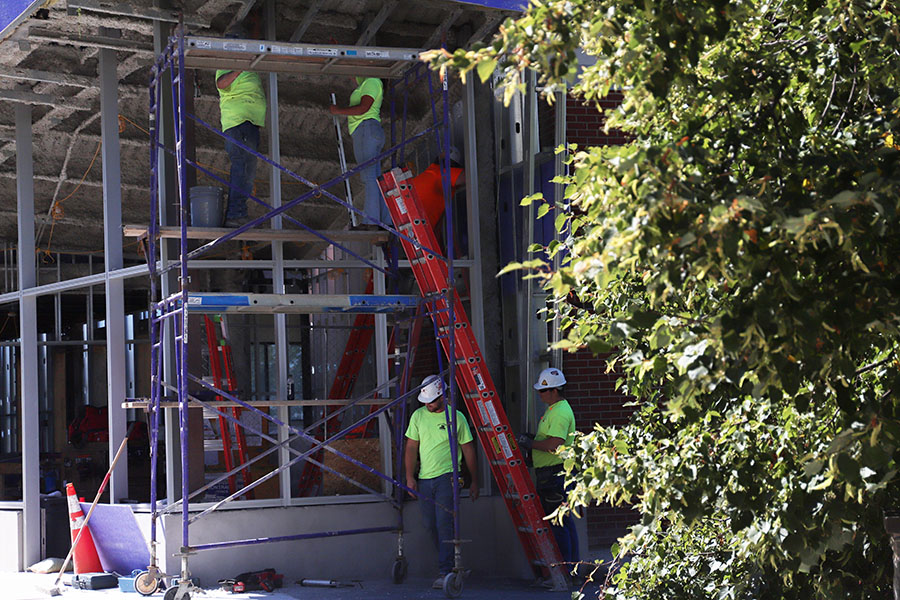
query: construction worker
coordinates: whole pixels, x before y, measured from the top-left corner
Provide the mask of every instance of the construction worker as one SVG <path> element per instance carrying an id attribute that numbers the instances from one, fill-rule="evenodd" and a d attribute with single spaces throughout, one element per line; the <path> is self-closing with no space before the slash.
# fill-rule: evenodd
<path id="1" fill-rule="evenodd" d="M 425 211 L 429 224 L 437 231 L 439 222 L 445 211 L 445 203 L 443 191 L 443 179 L 441 171 L 443 160 L 443 154 L 438 157 L 418 175 L 410 180 Z M 462 157 L 460 152 L 455 146 L 451 146 L 449 154 L 450 164 L 451 198 L 458 186 L 464 183 L 465 175 L 462 165 Z"/>
<path id="2" fill-rule="evenodd" d="M 454 569 L 453 523 L 452 509 L 453 505 L 452 458 L 450 448 L 450 413 L 444 399 L 444 382 L 438 375 L 430 375 L 422 383 L 418 399 L 424 406 L 412 413 L 406 433 L 406 444 L 404 459 L 407 487 L 426 499 L 420 503 L 424 523 L 437 548 L 439 560 L 439 575 L 433 584 L 433 588 L 442 589 L 444 577 Z M 456 442 L 458 446 L 457 461 L 460 451 L 471 474 L 470 496 L 473 501 L 479 496 L 477 465 L 473 439 L 464 414 L 456 411 Z M 419 464 L 418 479 L 416 475 L 417 460 Z"/>
<path id="3" fill-rule="evenodd" d="M 266 99 L 258 73 L 238 70 L 216 70 L 216 84 L 219 94 L 222 131 L 229 137 L 225 142 L 225 148 L 230 160 L 229 190 L 225 218 L 225 227 L 239 227 L 248 221 L 247 199 L 253 190 L 257 164 L 256 156 L 240 147 L 235 141 L 239 142 L 255 152 L 259 150 L 260 128 L 265 124 L 266 108 Z M 248 33 L 243 23 L 230 28 L 225 37 L 244 38 Z"/>
<path id="4" fill-rule="evenodd" d="M 329 109 L 332 115 L 348 116 L 348 128 L 353 142 L 354 156 L 358 165 L 377 157 L 385 145 L 385 136 L 381 121 L 380 113 L 383 97 L 383 84 L 380 79 L 372 77 L 356 77 L 357 88 L 350 95 L 349 107 L 341 107 L 332 104 Z M 381 228 L 376 219 L 390 226 L 391 218 L 381 194 L 377 179 L 381 172 L 379 160 L 361 170 L 360 174 L 365 188 L 364 211 L 369 220 L 357 226 L 358 230 L 377 230 Z"/>
<path id="5" fill-rule="evenodd" d="M 560 369 L 548 368 L 542 371 L 533 387 L 538 392 L 540 400 L 547 406 L 541 418 L 535 435 L 523 434 L 517 438 L 521 447 L 531 450 L 536 482 L 536 491 L 546 514 L 551 514 L 564 502 L 566 495 L 563 467 L 563 459 L 554 452 L 564 444 L 569 444 L 574 440 L 575 418 L 571 407 L 561 394 L 566 381 L 564 374 Z M 561 526 L 551 525 L 564 562 L 574 565 L 580 561 L 578 539 L 574 519 L 570 513 L 563 517 Z"/>

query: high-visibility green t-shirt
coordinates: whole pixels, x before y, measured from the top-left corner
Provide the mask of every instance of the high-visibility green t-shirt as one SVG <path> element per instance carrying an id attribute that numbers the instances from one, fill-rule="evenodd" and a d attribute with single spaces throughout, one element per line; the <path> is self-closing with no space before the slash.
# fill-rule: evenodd
<path id="1" fill-rule="evenodd" d="M 419 479 L 431 479 L 452 471 L 452 460 L 447 429 L 448 427 L 447 416 L 444 410 L 433 414 L 424 406 L 414 411 L 405 434 L 407 438 L 419 442 Z M 458 460 L 462 460 L 460 445 L 473 441 L 465 416 L 458 410 L 456 415 L 457 425 L 457 438 Z"/>
<path id="2" fill-rule="evenodd" d="M 367 78 L 357 77 L 358 87 L 351 93 L 349 107 L 358 106 L 361 102 L 363 96 L 369 96 L 373 98 L 373 103 L 369 110 L 362 115 L 356 116 L 348 116 L 348 128 L 351 135 L 362 121 L 369 119 L 374 119 L 380 122 L 380 111 L 383 99 L 383 84 L 380 79 L 371 77 Z"/>
<path id="3" fill-rule="evenodd" d="M 265 126 L 266 105 L 266 99 L 259 75 L 254 72 L 243 71 L 226 89 L 219 89 L 222 132 L 247 121 L 261 127 Z M 230 72 L 230 70 L 216 70 L 216 81 L 221 76 Z"/>
<path id="4" fill-rule="evenodd" d="M 574 413 L 566 400 L 562 399 L 547 407 L 547 408 L 539 423 L 535 437 L 535 441 L 540 441 L 552 437 L 562 438 L 564 444 L 570 443 L 574 440 L 575 424 Z M 562 464 L 564 459 L 553 453 L 534 449 L 532 453 L 533 467 L 538 468 Z"/>

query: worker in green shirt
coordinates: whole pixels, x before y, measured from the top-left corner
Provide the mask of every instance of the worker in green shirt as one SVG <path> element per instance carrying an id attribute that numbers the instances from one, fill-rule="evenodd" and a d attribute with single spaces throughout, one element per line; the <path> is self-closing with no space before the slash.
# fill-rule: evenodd
<path id="1" fill-rule="evenodd" d="M 348 128 L 353 141 L 354 156 L 358 165 L 365 163 L 379 155 L 385 145 L 385 136 L 380 117 L 380 112 L 383 99 L 383 84 L 380 79 L 372 77 L 355 77 L 357 86 L 350 96 L 349 107 L 330 106 L 330 112 L 334 115 L 348 116 Z M 381 173 L 380 161 L 375 161 L 360 171 L 365 188 L 364 212 L 368 218 L 366 223 L 359 224 L 358 229 L 376 230 L 380 228 L 378 221 L 390 225 L 391 219 L 386 205 L 382 197 L 377 178 Z"/>
<path id="2" fill-rule="evenodd" d="M 523 434 L 518 437 L 520 446 L 531 449 L 533 466 L 535 470 L 536 491 L 546 514 L 550 514 L 562 504 L 566 497 L 565 480 L 563 469 L 563 459 L 554 452 L 562 445 L 572 443 L 575 431 L 575 416 L 569 404 L 560 394 L 567 381 L 562 371 L 555 368 L 547 368 L 542 371 L 533 387 L 538 392 L 540 399 L 547 407 L 541 418 L 535 435 Z M 572 514 L 568 514 L 563 518 L 562 526 L 551 525 L 564 562 L 574 565 L 579 561 L 579 548 L 577 532 Z"/>
<path id="3" fill-rule="evenodd" d="M 222 131 L 228 136 L 225 143 L 225 148 L 230 160 L 229 189 L 225 220 L 225 227 L 239 227 L 248 221 L 247 200 L 253 189 L 257 163 L 256 155 L 239 146 L 236 141 L 257 153 L 259 148 L 260 128 L 264 126 L 267 102 L 258 73 L 236 70 L 216 70 L 216 85 L 219 93 Z M 226 37 L 244 38 L 248 33 L 242 24 L 230 29 Z"/>
<path id="4" fill-rule="evenodd" d="M 437 375 L 430 375 L 423 382 L 417 399 L 424 405 L 412 413 L 405 435 L 406 441 L 404 460 L 407 487 L 426 499 L 420 503 L 424 523 L 438 550 L 439 564 L 439 575 L 432 585 L 436 589 L 442 589 L 444 577 L 454 569 L 454 546 L 448 541 L 453 539 L 453 517 L 451 512 L 453 504 L 452 459 L 449 434 L 451 419 L 449 410 L 445 410 L 444 389 L 443 380 Z M 477 465 L 473 438 L 464 415 L 456 410 L 456 428 L 457 460 L 463 455 L 471 476 L 470 496 L 473 501 L 479 496 Z M 417 460 L 419 464 L 418 479 L 416 473 Z"/>

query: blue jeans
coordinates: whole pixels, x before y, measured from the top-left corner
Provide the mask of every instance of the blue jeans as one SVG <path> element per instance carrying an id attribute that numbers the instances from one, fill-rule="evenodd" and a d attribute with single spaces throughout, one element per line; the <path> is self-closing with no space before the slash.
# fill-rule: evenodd
<path id="1" fill-rule="evenodd" d="M 352 135 L 354 156 L 358 165 L 363 163 L 379 155 L 385 145 L 385 136 L 381 123 L 374 119 L 367 119 L 358 124 Z M 376 224 L 375 218 L 388 225 L 392 223 L 389 212 L 383 198 L 376 178 L 381 174 L 380 160 L 363 169 L 360 173 L 365 189 L 364 212 L 369 219 L 368 224 Z"/>
<path id="2" fill-rule="evenodd" d="M 535 469 L 536 483 L 536 491 L 546 514 L 550 514 L 560 506 L 566 497 L 566 490 L 564 484 L 565 480 L 561 465 L 557 467 L 547 467 Z M 551 523 L 551 529 L 557 542 L 564 563 L 577 563 L 580 559 L 578 537 L 574 517 L 570 514 L 566 514 L 563 518 L 561 527 Z"/>
<path id="3" fill-rule="evenodd" d="M 228 199 L 225 218 L 232 219 L 246 217 L 248 213 L 246 201 L 250 193 L 252 193 L 257 164 L 257 157 L 241 148 L 230 139 L 226 139 L 225 148 L 231 162 Z M 256 151 L 259 149 L 260 128 L 249 121 L 245 121 L 239 125 L 228 129 L 223 133 Z"/>
<path id="4" fill-rule="evenodd" d="M 454 565 L 454 544 L 444 542 L 453 539 L 453 519 L 452 514 L 424 499 L 419 499 L 424 524 L 438 551 L 440 575 L 452 572 Z M 453 507 L 452 474 L 448 473 L 432 479 L 418 479 L 418 490 L 421 495 L 449 509 Z"/>

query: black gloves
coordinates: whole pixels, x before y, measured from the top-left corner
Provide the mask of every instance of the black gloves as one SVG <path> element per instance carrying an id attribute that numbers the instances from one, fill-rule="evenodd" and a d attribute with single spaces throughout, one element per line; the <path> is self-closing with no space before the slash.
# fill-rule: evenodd
<path id="1" fill-rule="evenodd" d="M 527 433 L 523 433 L 517 437 L 517 441 L 520 447 L 525 450 L 531 450 L 534 439 L 534 434 Z"/>

